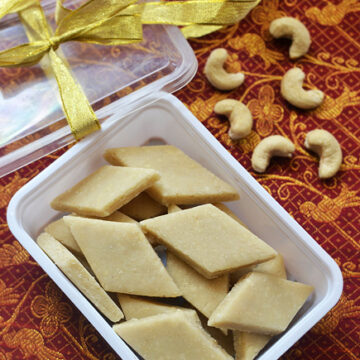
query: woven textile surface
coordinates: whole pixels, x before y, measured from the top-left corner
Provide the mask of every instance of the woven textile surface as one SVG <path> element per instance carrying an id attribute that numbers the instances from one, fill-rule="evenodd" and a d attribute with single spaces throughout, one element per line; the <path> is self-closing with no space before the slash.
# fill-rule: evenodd
<path id="1" fill-rule="evenodd" d="M 344 278 L 344 291 L 338 304 L 311 330 L 284 355 L 281 359 L 322 360 L 353 360 L 360 359 L 360 131 L 360 2 L 356 0 L 327 1 L 303 0 L 264 0 L 242 22 L 202 38 L 190 41 L 199 62 L 199 71 L 193 80 L 184 88 L 175 94 L 213 135 L 305 229 L 338 263 Z M 112 360 L 119 359 L 101 337 L 21 246 L 10 232 L 6 223 L 6 208 L 13 194 L 68 149 L 64 148 L 0 179 L 0 360 L 30 359 L 49 360 L 67 360 L 94 359 Z M 324 181 L 317 179 L 318 159 L 303 148 L 305 133 L 316 128 L 326 129 L 336 137 L 341 144 L 344 158 L 340 171 L 334 178 Z M 294 64 L 306 71 L 306 88 L 318 88 L 327 94 L 324 103 L 314 111 L 299 111 L 288 104 L 280 97 L 280 78 Z M 289 40 L 272 40 L 268 32 L 269 23 L 274 19 L 285 15 L 291 15 L 303 21 L 311 33 L 312 43 L 309 53 L 294 63 L 288 57 Z M 219 47 L 225 47 L 231 56 L 226 66 L 229 71 L 242 71 L 246 74 L 245 84 L 228 93 L 216 91 L 207 81 L 203 74 L 204 64 L 211 51 Z M 253 149 L 262 138 L 275 134 L 285 135 L 295 143 L 296 150 L 292 159 L 276 159 L 262 176 L 252 172 L 250 160 Z M 213 109 L 216 102 L 226 98 L 241 100 L 250 108 L 254 118 L 254 129 L 247 138 L 235 143 L 228 136 L 229 123 L 226 119 L 215 115 Z"/>

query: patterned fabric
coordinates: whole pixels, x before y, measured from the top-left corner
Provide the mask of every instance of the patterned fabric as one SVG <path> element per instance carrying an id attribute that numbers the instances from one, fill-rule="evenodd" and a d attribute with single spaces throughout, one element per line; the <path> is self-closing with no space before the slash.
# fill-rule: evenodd
<path id="1" fill-rule="evenodd" d="M 360 360 L 360 268 L 359 261 L 360 239 L 360 55 L 360 2 L 356 0 L 317 1 L 313 0 L 265 0 L 243 21 L 204 38 L 192 40 L 191 44 L 199 60 L 199 72 L 190 84 L 176 94 L 209 130 L 243 166 L 247 168 L 268 191 L 339 264 L 344 278 L 344 291 L 339 304 L 281 358 L 308 360 L 323 359 Z M 46 360 L 119 359 L 106 343 L 12 236 L 6 223 L 6 208 L 11 197 L 18 189 L 67 150 L 65 148 L 0 179 L 0 360 L 31 359 Z M 303 148 L 305 134 L 315 128 L 323 128 L 333 133 L 342 145 L 344 160 L 338 175 L 328 181 L 320 181 L 317 176 L 318 159 Z M 324 104 L 314 111 L 306 112 L 297 110 L 285 102 L 279 94 L 281 75 L 295 64 L 306 71 L 306 88 L 316 87 L 327 93 Z M 295 62 L 288 61 L 288 40 L 272 40 L 268 32 L 269 22 L 286 14 L 300 18 L 309 29 L 313 41 L 309 54 Z M 203 75 L 204 64 L 211 50 L 224 46 L 232 56 L 227 65 L 230 71 L 243 71 L 246 75 L 245 83 L 239 89 L 226 93 L 213 90 Z M 265 175 L 254 174 L 250 165 L 251 151 L 259 141 L 270 134 L 283 134 L 295 142 L 296 150 L 293 159 L 278 159 L 272 162 Z M 255 120 L 252 134 L 237 143 L 230 140 L 227 133 L 229 126 L 226 120 L 215 115 L 213 109 L 216 102 L 224 97 L 242 100 L 251 110 Z"/>

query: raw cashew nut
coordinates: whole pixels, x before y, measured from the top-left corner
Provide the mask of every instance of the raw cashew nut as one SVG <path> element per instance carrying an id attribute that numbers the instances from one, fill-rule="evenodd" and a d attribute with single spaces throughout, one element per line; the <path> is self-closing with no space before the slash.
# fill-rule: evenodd
<path id="1" fill-rule="evenodd" d="M 318 107 L 323 102 L 324 98 L 324 93 L 319 90 L 309 90 L 307 91 L 303 89 L 303 82 L 305 78 L 305 73 L 299 68 L 295 67 L 287 71 L 283 77 L 281 83 L 281 93 L 284 98 L 291 104 L 299 108 L 304 109 L 312 109 Z"/>
<path id="2" fill-rule="evenodd" d="M 248 107 L 239 101 L 231 99 L 227 99 L 217 102 L 214 109 L 216 114 L 224 115 L 228 117 L 230 122 L 230 126 L 229 135 L 232 140 L 238 140 L 247 136 L 250 134 L 252 128 L 253 120 L 252 115 Z"/>
<path id="3" fill-rule="evenodd" d="M 243 83 L 244 79 L 244 74 L 240 73 L 228 73 L 223 67 L 228 55 L 226 50 L 222 48 L 219 48 L 212 51 L 206 63 L 204 71 L 205 74 L 210 83 L 216 88 L 220 90 L 231 90 L 239 86 Z"/>
<path id="4" fill-rule="evenodd" d="M 300 57 L 306 54 L 311 44 L 311 40 L 309 32 L 303 23 L 296 19 L 291 17 L 284 17 L 273 20 L 271 23 L 269 30 L 271 35 L 276 38 L 286 37 L 292 39 L 292 43 L 289 50 L 289 54 L 291 59 L 295 59 Z"/>
<path id="5" fill-rule="evenodd" d="M 295 147 L 293 143 L 288 139 L 282 136 L 278 135 L 274 135 L 263 139 L 255 148 L 251 160 L 253 169 L 256 171 L 261 173 L 265 171 L 269 164 L 272 157 L 275 156 L 287 157 L 291 157 L 293 152 L 295 151 Z"/>
<path id="6" fill-rule="evenodd" d="M 318 129 L 311 131 L 306 135 L 305 142 L 305 147 L 310 150 L 318 154 L 320 158 L 319 172 L 318 173 L 320 178 L 323 179 L 329 178 L 335 175 L 339 169 L 341 165 L 342 161 L 342 153 L 341 148 L 338 142 L 334 136 L 326 130 Z"/>

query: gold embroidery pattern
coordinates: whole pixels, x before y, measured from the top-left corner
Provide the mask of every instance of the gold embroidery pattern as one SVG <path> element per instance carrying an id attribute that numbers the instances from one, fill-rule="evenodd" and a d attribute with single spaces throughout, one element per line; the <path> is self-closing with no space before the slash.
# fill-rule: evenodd
<path id="1" fill-rule="evenodd" d="M 16 172 L 13 178 L 9 183 L 4 186 L 0 186 L 0 195 L 1 193 L 0 202 L 0 208 L 4 208 L 8 204 L 10 200 L 17 190 L 21 188 L 28 180 L 27 178 L 23 178 L 17 173 Z"/>
<path id="2" fill-rule="evenodd" d="M 40 327 L 41 332 L 44 337 L 50 337 L 54 335 L 58 330 L 60 324 L 64 324 L 70 320 L 72 315 L 72 309 L 69 304 L 60 301 L 62 296 L 62 294 L 53 282 L 48 282 L 45 289 L 45 296 L 41 295 L 36 296 L 33 300 L 31 304 L 31 310 L 35 317 L 41 318 Z"/>
<path id="3" fill-rule="evenodd" d="M 17 304 L 19 300 L 20 296 L 20 294 L 14 292 L 14 288 L 11 287 L 7 288 L 5 283 L 4 281 L 0 279 L 0 306 L 4 306 Z"/>
<path id="4" fill-rule="evenodd" d="M 284 55 L 276 51 L 271 50 L 267 48 L 263 38 L 256 34 L 252 33 L 248 33 L 240 37 L 238 36 L 228 41 L 229 46 L 236 50 L 242 50 L 242 49 L 246 50 L 250 57 L 258 56 L 264 61 L 265 65 L 265 69 L 268 69 L 271 64 L 277 64 L 278 61 L 284 59 Z"/>
<path id="5" fill-rule="evenodd" d="M 342 264 L 342 270 L 344 279 L 349 278 L 360 278 L 360 264 L 357 265 L 356 263 L 351 261 L 348 261 Z"/>
<path id="6" fill-rule="evenodd" d="M 314 115 L 321 119 L 325 119 L 330 120 L 339 116 L 343 112 L 346 107 L 356 106 L 360 104 L 360 91 L 350 91 L 349 87 L 344 86 L 343 92 L 337 98 L 333 98 L 327 95 L 322 105 L 312 112 Z"/>
<path id="7" fill-rule="evenodd" d="M 175 94 L 215 137 L 304 228 L 339 264 L 345 280 L 344 293 L 339 303 L 318 325 L 282 356 L 280 360 L 359 360 L 359 352 L 356 340 L 360 330 L 359 264 L 360 238 L 359 226 L 360 222 L 360 132 L 359 128 L 360 96 L 359 32 L 360 24 L 359 0 L 321 0 L 263 0 L 245 20 L 203 38 L 190 40 L 199 63 L 199 71 L 191 82 Z M 114 360 L 118 358 L 102 338 L 64 296 L 53 295 L 48 278 L 11 235 L 6 225 L 6 207 L 11 197 L 23 185 L 67 150 L 64 148 L 33 163 L 12 174 L 0 179 L 0 268 L 1 272 L 0 295 L 0 360 L 30 359 L 35 360 Z M 340 172 L 332 179 L 323 182 L 317 178 L 318 158 L 304 149 L 303 144 L 306 133 L 315 128 L 324 128 L 336 136 L 342 147 L 344 159 Z M 318 87 L 326 93 L 326 99 L 322 106 L 312 112 L 303 112 L 290 107 L 279 95 L 280 81 L 286 70 L 294 66 L 302 67 L 307 75 L 305 87 Z M 294 62 L 288 59 L 288 40 L 273 40 L 267 31 L 272 20 L 285 15 L 294 16 L 304 22 L 311 32 L 312 44 L 308 55 Z M 250 158 L 254 147 L 267 133 L 284 135 L 294 142 L 296 149 L 293 159 L 273 160 L 267 173 L 260 175 L 252 172 Z M 219 46 L 229 50 L 230 58 L 225 67 L 232 72 L 243 71 L 246 76 L 244 85 L 230 92 L 219 92 L 211 87 L 203 74 L 204 64 L 210 52 Z M 225 98 L 233 98 L 253 107 L 255 124 L 253 132 L 246 138 L 234 143 L 228 136 L 229 122 L 213 113 L 215 102 Z M 22 84 L 28 76 L 37 76 L 27 68 L 22 68 L 17 75 L 12 69 L 11 81 Z M 99 101 L 105 105 L 135 89 L 127 88 L 112 97 Z M 57 304 L 69 304 L 71 311 L 62 305 L 55 321 L 50 309 Z M 112 55 L 125 57 L 126 47 L 121 47 Z M 106 76 L 114 76 L 110 65 Z M 101 55 L 99 48 L 94 46 L 92 51 Z M 142 55 L 146 56 L 144 49 L 139 49 Z M 81 65 L 75 58 L 74 66 Z"/>
<path id="8" fill-rule="evenodd" d="M 355 306 L 355 301 L 349 300 L 344 296 L 342 296 L 336 306 L 322 319 L 318 322 L 312 330 L 314 333 L 323 335 L 328 334 L 334 331 L 338 324 L 341 318 L 349 318 L 358 317 L 360 314 L 360 306 Z"/>
<path id="9" fill-rule="evenodd" d="M 33 329 L 25 329 L 27 328 L 19 330 L 18 332 L 10 332 L 2 337 L 4 341 L 6 346 L 12 349 L 19 349 L 24 359 L 28 358 L 33 357 L 39 360 L 66 360 L 61 353 L 54 351 L 49 348 L 45 346 L 43 338 L 39 332 Z"/>
<path id="10" fill-rule="evenodd" d="M 280 105 L 274 104 L 275 94 L 273 89 L 270 85 L 266 85 L 260 88 L 258 99 L 253 99 L 249 101 L 248 106 L 253 116 L 257 120 L 255 126 L 258 133 L 263 137 L 268 136 L 272 133 L 273 129 L 274 123 L 279 122 L 283 119 L 284 114 L 284 110 Z"/>
<path id="11" fill-rule="evenodd" d="M 254 9 L 251 13 L 251 18 L 254 23 L 261 26 L 260 30 L 262 38 L 268 41 L 272 39 L 272 38 L 269 32 L 269 27 L 271 22 L 276 19 L 281 17 L 286 16 L 286 12 L 278 10 L 279 4 L 279 0 L 263 0 L 261 4 Z"/>
<path id="12" fill-rule="evenodd" d="M 317 22 L 322 25 L 329 26 L 339 25 L 343 19 L 348 13 L 360 11 L 360 5 L 358 0 L 343 0 L 337 5 L 330 2 L 326 2 L 326 5 L 320 9 L 317 7 L 310 7 L 305 13 L 306 16 L 312 20 Z"/>
<path id="13" fill-rule="evenodd" d="M 0 269 L 3 268 L 14 265 L 18 265 L 27 262 L 29 258 L 29 255 L 27 251 L 16 241 L 15 241 L 11 244 L 4 244 L 0 249 Z"/>
<path id="14" fill-rule="evenodd" d="M 11 353 L 7 353 L 1 349 L 0 350 L 0 360 L 12 360 L 12 357 Z"/>
<path id="15" fill-rule="evenodd" d="M 341 212 L 344 208 L 349 207 L 360 206 L 360 197 L 356 195 L 358 193 L 355 191 L 350 191 L 347 185 L 343 183 L 340 195 L 334 198 L 330 198 L 326 196 L 317 205 L 312 202 L 308 201 L 300 205 L 300 212 L 318 222 L 331 222 L 336 220 L 340 216 Z"/>
<path id="16" fill-rule="evenodd" d="M 251 132 L 247 137 L 240 140 L 239 140 L 237 144 L 240 149 L 241 149 L 243 153 L 248 153 L 253 151 L 253 150 L 256 146 L 261 140 L 260 136 L 254 131 L 251 131 Z"/>

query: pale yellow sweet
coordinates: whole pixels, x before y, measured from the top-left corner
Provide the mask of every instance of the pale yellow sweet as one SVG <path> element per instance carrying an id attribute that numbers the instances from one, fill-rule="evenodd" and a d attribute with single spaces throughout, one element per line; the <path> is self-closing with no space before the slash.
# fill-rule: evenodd
<path id="1" fill-rule="evenodd" d="M 74 284 L 95 306 L 103 314 L 110 320 L 114 322 L 121 320 L 124 316 L 120 309 L 100 286 L 95 279 L 76 258 L 70 251 L 48 233 L 43 233 L 38 237 L 37 242 L 40 247 Z"/>
<path id="2" fill-rule="evenodd" d="M 181 259 L 194 268 L 205 277 L 211 279 L 240 268 L 265 261 L 275 257 L 276 253 L 272 248 L 229 216 L 211 204 L 208 204 L 147 220 L 140 223 L 144 232 L 156 236 L 159 242 L 163 244 Z"/>
<path id="3" fill-rule="evenodd" d="M 253 333 L 237 331 L 234 331 L 234 345 L 236 356 L 236 360 L 253 360 L 257 355 L 261 351 L 271 338 L 272 336 Z M 232 283 L 235 283 L 244 275 L 252 271 L 270 274 L 281 278 L 286 279 L 286 271 L 283 258 L 279 253 L 275 258 L 260 264 L 241 269 L 230 275 Z"/>
<path id="4" fill-rule="evenodd" d="M 90 266 L 85 258 L 82 254 L 78 255 L 75 255 L 75 256 L 77 259 L 91 275 L 95 277 L 95 275 L 92 270 Z"/>
<path id="5" fill-rule="evenodd" d="M 168 214 L 174 213 L 183 210 L 180 207 L 175 204 L 172 204 L 168 206 Z"/>
<path id="6" fill-rule="evenodd" d="M 113 165 L 117 165 L 146 168 L 157 170 L 161 176 L 160 180 L 146 191 L 153 198 L 164 205 L 177 204 L 200 204 L 214 202 L 237 200 L 240 197 L 234 188 L 203 167 L 174 146 L 167 145 L 157 146 L 129 147 L 109 149 L 105 152 L 104 156 L 107 161 Z"/>
<path id="7" fill-rule="evenodd" d="M 143 192 L 121 208 L 121 211 L 135 220 L 139 221 L 154 217 L 159 216 L 166 213 L 166 207 L 160 204 L 154 200 L 148 195 L 144 192 Z"/>
<path id="8" fill-rule="evenodd" d="M 233 333 L 230 331 L 213 327 L 207 325 L 208 318 L 199 312 L 197 312 L 202 325 L 205 331 L 209 333 L 211 337 L 213 337 L 222 348 L 226 350 L 226 352 L 232 356 L 234 356 L 234 348 Z"/>
<path id="9" fill-rule="evenodd" d="M 102 167 L 82 180 L 77 184 L 57 197 L 51 202 L 51 206 L 56 210 L 75 213 L 84 216 L 91 216 L 106 217 L 130 201 L 143 191 L 154 184 L 159 179 L 159 175 L 155 170 L 112 166 L 107 165 Z"/>
<path id="10" fill-rule="evenodd" d="M 245 223 L 242 222 L 227 206 L 221 203 L 214 203 L 213 205 L 215 206 L 224 212 L 235 220 L 240 224 L 246 228 L 248 229 L 248 228 Z"/>
<path id="11" fill-rule="evenodd" d="M 252 272 L 241 279 L 232 289 L 213 313 L 210 318 L 208 324 L 211 326 L 258 333 L 266 335 L 276 335 L 284 331 L 313 290 L 312 286 L 279 278 L 272 275 L 256 272 Z"/>
<path id="12" fill-rule="evenodd" d="M 138 224 L 137 221 L 121 212 L 122 211 L 115 211 L 110 215 L 106 217 L 102 218 L 99 218 L 102 220 L 118 222 L 133 223 Z"/>
<path id="13" fill-rule="evenodd" d="M 255 265 L 243 268 L 236 271 L 230 275 L 230 279 L 232 284 L 236 283 L 241 277 L 253 271 L 258 272 L 270 274 L 285 279 L 287 278 L 286 271 L 283 258 L 281 254 L 277 254 L 273 259 L 267 261 L 260 264 Z"/>
<path id="14" fill-rule="evenodd" d="M 173 312 L 179 310 L 188 311 L 192 311 L 192 310 L 162 303 L 154 301 L 154 300 L 142 297 L 124 294 L 117 294 L 118 299 L 123 312 L 125 316 L 126 320 L 139 319 L 159 314 Z"/>
<path id="15" fill-rule="evenodd" d="M 117 294 L 119 302 L 125 316 L 126 320 L 138 319 L 159 314 L 173 312 L 177 310 L 188 311 L 192 312 L 194 310 L 177 306 L 165 304 L 149 299 L 137 296 L 122 294 Z M 216 328 L 207 326 L 207 319 L 203 314 L 198 313 L 202 326 L 218 343 L 222 347 L 232 356 L 234 353 L 232 334 L 226 335 L 220 330 Z"/>
<path id="16" fill-rule="evenodd" d="M 71 233 L 70 229 L 69 228 L 65 223 L 62 217 L 59 219 L 51 223 L 45 227 L 44 231 L 52 236 L 57 240 L 67 247 L 68 249 L 77 254 L 81 254 L 81 251 L 79 247 Z"/>
<path id="17" fill-rule="evenodd" d="M 253 360 L 266 345 L 270 340 L 272 336 L 266 335 L 253 333 L 245 332 L 234 331 L 234 345 L 235 351 L 236 357 L 235 355 L 235 360 Z"/>
<path id="18" fill-rule="evenodd" d="M 208 318 L 219 304 L 225 297 L 229 289 L 229 275 L 224 275 L 215 279 L 207 279 L 181 260 L 168 251 L 167 256 L 167 263 L 166 267 L 170 275 L 186 300 Z"/>
<path id="19" fill-rule="evenodd" d="M 175 297 L 181 295 L 178 289 L 162 264 L 160 259 L 154 251 L 137 224 L 115 222 L 70 216 L 65 216 L 64 219 L 70 228 L 72 233 L 88 262 L 102 286 L 106 291 L 132 294 L 136 295 L 166 297 Z"/>
<path id="20" fill-rule="evenodd" d="M 114 213 L 106 217 L 102 218 L 96 218 L 99 219 L 109 221 L 119 222 L 130 223 L 136 224 L 137 226 L 141 226 L 140 225 L 137 221 L 121 212 L 122 211 L 115 211 Z M 153 245 L 155 245 L 155 241 L 149 236 L 147 236 L 147 240 Z"/>
<path id="21" fill-rule="evenodd" d="M 177 310 L 177 311 L 168 313 L 160 314 L 140 319 L 133 319 L 113 326 L 114 331 L 121 337 L 138 353 L 146 360 L 198 360 L 202 359 L 211 360 L 233 360 L 233 358 L 225 352 L 207 332 L 203 329 L 195 311 L 188 311 Z"/>
<path id="22" fill-rule="evenodd" d="M 67 226 L 64 221 L 62 217 L 46 226 L 44 230 L 46 232 L 53 236 L 54 238 L 60 242 L 77 255 L 81 254 L 81 250 L 75 240 L 68 226 Z M 115 211 L 114 213 L 102 219 L 104 220 L 111 221 L 124 222 L 137 223 L 135 220 L 122 213 L 119 211 Z"/>

